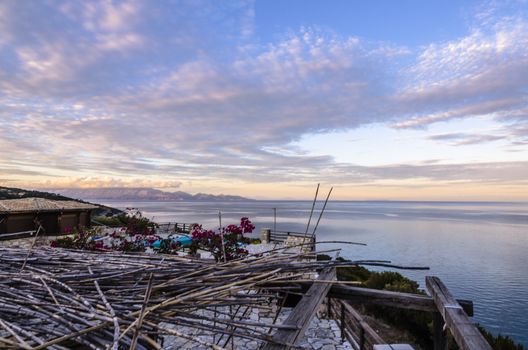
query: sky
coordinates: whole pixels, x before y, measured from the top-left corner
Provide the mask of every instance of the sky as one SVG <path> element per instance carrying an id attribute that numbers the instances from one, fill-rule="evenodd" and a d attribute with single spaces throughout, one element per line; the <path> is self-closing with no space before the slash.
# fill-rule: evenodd
<path id="1" fill-rule="evenodd" d="M 333 200 L 407 200 L 528 201 L 528 1 L 375 1 L 324 1 L 306 0 L 206 1 L 109 1 L 1 0 L 0 5 L 0 186 L 45 189 L 79 187 L 151 187 L 165 190 L 239 195 L 260 199 L 311 199 L 318 182 L 326 190 L 333 186 Z"/>

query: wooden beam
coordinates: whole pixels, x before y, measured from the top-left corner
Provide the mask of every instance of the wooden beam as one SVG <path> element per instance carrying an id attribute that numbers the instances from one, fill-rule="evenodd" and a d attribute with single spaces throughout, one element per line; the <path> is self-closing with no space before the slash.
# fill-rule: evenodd
<path id="1" fill-rule="evenodd" d="M 432 298 L 428 296 L 415 294 L 389 291 L 339 285 L 333 285 L 328 295 L 333 298 L 347 299 L 347 300 L 393 307 L 407 309 L 431 312 L 436 312 L 437 309 Z M 469 316 L 473 316 L 473 302 L 469 300 L 465 300 L 459 299 L 458 301 Z"/>
<path id="2" fill-rule="evenodd" d="M 345 285 L 333 284 L 328 294 L 330 298 L 350 300 L 350 301 L 388 306 L 398 308 L 432 312 L 438 311 L 434 302 L 431 296 L 381 290 L 349 286 Z M 473 316 L 473 302 L 469 300 L 458 299 L 457 300 L 464 310 L 469 316 Z M 306 290 L 313 284 L 304 282 L 306 283 L 301 283 L 301 290 Z"/>
<path id="3" fill-rule="evenodd" d="M 492 350 L 491 346 L 486 341 L 480 332 L 468 317 L 461 306 L 438 277 L 426 276 L 426 286 L 443 318 L 446 325 L 449 329 L 459 347 L 463 350 Z"/>
<path id="4" fill-rule="evenodd" d="M 278 329 L 272 338 L 275 343 L 269 342 L 263 348 L 263 350 L 281 350 L 290 348 L 298 343 L 308 327 L 311 321 L 315 315 L 317 310 L 326 296 L 331 286 L 329 283 L 313 283 L 293 310 L 283 324 L 294 327 L 294 329 Z M 326 281 L 334 279 L 336 275 L 336 269 L 329 267 L 322 270 L 319 275 L 318 280 Z M 281 344 L 290 344 L 288 345 L 279 345 Z"/>

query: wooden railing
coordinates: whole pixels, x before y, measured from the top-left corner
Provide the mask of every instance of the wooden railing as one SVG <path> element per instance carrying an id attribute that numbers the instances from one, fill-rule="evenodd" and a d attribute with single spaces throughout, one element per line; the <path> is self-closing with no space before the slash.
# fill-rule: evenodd
<path id="1" fill-rule="evenodd" d="M 185 223 L 169 222 L 164 222 L 160 223 L 156 223 L 158 224 L 158 231 L 168 233 L 190 233 L 191 228 L 194 224 Z"/>
<path id="2" fill-rule="evenodd" d="M 465 350 L 491 350 L 491 346 L 487 342 L 478 329 L 471 321 L 461 305 L 451 294 L 447 288 L 438 277 L 426 276 L 426 287 L 430 294 L 439 312 L 435 315 L 434 326 L 435 350 L 443 350 L 447 349 L 447 338 L 444 331 L 444 327 L 448 328 L 460 349 Z"/>
<path id="3" fill-rule="evenodd" d="M 346 338 L 356 350 L 372 349 L 374 344 L 384 344 L 383 339 L 367 324 L 363 318 L 347 301 L 351 301 L 366 304 L 379 305 L 405 309 L 424 311 L 432 313 L 433 319 L 433 330 L 434 350 L 446 350 L 448 346 L 447 329 L 461 350 L 492 350 L 478 329 L 468 317 L 473 315 L 473 302 L 466 300 L 458 300 L 453 297 L 447 288 L 438 277 L 426 277 L 426 286 L 430 296 L 362 288 L 340 285 L 333 285 L 327 295 L 328 299 L 327 314 L 338 322 L 341 329 L 342 339 Z"/>
<path id="4" fill-rule="evenodd" d="M 31 237 L 35 234 L 36 230 L 32 230 L 28 231 L 24 231 L 12 233 L 6 233 L 0 234 L 0 241 L 5 240 L 12 240 L 26 238 Z"/>
<path id="5" fill-rule="evenodd" d="M 332 298 L 328 298 L 327 305 L 327 314 L 329 318 L 334 318 L 338 323 L 340 327 L 341 337 L 342 342 L 346 338 L 355 350 L 372 349 L 375 344 L 385 344 L 385 342 L 367 322 L 363 318 L 349 303 L 343 300 Z"/>
<path id="6" fill-rule="evenodd" d="M 329 293 L 329 297 L 338 299 L 342 299 L 365 304 L 372 304 L 397 308 L 430 312 L 439 312 L 433 300 L 430 296 L 424 295 L 373 289 L 356 287 L 344 285 L 333 285 Z M 456 299 L 468 316 L 473 316 L 473 304 L 471 300 Z M 303 289 L 309 287 L 303 285 Z"/>

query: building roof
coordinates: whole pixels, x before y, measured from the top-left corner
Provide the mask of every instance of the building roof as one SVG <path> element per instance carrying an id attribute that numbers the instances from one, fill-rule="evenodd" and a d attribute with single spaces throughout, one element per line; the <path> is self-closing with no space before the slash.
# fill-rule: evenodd
<path id="1" fill-rule="evenodd" d="M 0 213 L 41 212 L 46 212 L 66 210 L 89 210 L 98 208 L 97 206 L 70 200 L 72 201 L 66 201 L 52 200 L 41 198 L 23 198 L 19 199 L 0 200 Z"/>

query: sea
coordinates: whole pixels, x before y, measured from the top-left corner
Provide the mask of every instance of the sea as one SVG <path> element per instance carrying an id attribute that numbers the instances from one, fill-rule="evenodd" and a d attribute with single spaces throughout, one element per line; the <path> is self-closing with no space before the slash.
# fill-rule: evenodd
<path id="1" fill-rule="evenodd" d="M 407 270 L 394 270 L 416 281 L 425 289 L 425 275 L 439 276 L 456 298 L 473 300 L 474 304 L 474 320 L 494 334 L 507 335 L 528 348 L 528 202 L 456 202 L 372 201 L 329 201 L 322 215 L 323 203 L 317 202 L 308 232 L 313 232 L 316 223 L 320 219 L 316 232 L 317 242 L 339 240 L 365 243 L 366 246 L 339 244 L 318 244 L 318 250 L 341 249 L 340 256 L 353 260 L 366 259 L 390 260 L 394 264 L 406 266 L 426 266 L 431 269 L 425 271 Z M 238 223 L 241 217 L 249 217 L 256 227 L 252 236 L 257 237 L 262 227 L 285 231 L 306 232 L 312 206 L 312 201 L 251 201 L 229 202 L 164 202 L 99 200 L 99 203 L 122 209 L 129 207 L 137 208 L 147 217 L 159 222 L 200 223 L 206 228 L 213 229 L 219 227 L 219 212 L 223 226 Z"/>

